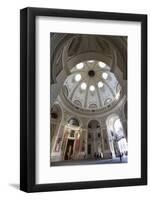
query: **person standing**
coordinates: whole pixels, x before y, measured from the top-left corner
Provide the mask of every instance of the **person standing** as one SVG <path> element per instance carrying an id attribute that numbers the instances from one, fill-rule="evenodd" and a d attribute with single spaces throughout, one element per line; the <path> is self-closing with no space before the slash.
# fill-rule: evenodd
<path id="1" fill-rule="evenodd" d="M 119 156 L 120 158 L 120 162 L 122 162 L 122 156 L 121 152 Z"/>

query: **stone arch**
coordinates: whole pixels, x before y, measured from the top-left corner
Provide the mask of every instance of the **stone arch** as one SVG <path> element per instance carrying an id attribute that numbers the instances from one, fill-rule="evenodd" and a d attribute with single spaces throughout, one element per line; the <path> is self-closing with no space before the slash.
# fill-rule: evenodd
<path id="1" fill-rule="evenodd" d="M 112 157 L 115 157 L 122 153 L 127 154 L 127 143 L 125 133 L 123 126 L 123 124 L 118 114 L 114 113 L 107 117 L 106 122 L 107 129 L 109 141 L 110 148 L 112 155 Z M 122 149 L 123 147 L 121 149 L 121 144 L 122 145 L 126 146 L 124 148 L 126 149 Z"/>
<path id="2" fill-rule="evenodd" d="M 97 107 L 97 105 L 95 104 L 90 104 L 89 107 L 91 109 L 96 109 Z"/>
<path id="3" fill-rule="evenodd" d="M 82 107 L 82 104 L 80 100 L 74 100 L 74 104 L 79 107 Z"/>
<path id="4" fill-rule="evenodd" d="M 105 98 L 104 105 L 108 105 L 112 100 L 111 98 L 107 98 L 106 100 Z"/>
<path id="5" fill-rule="evenodd" d="M 88 128 L 91 127 L 89 128 L 93 127 L 96 128 L 100 127 L 100 122 L 99 121 L 95 119 L 92 119 L 88 121 Z"/>
<path id="6" fill-rule="evenodd" d="M 107 128 L 110 127 L 111 127 L 111 130 L 114 131 L 113 128 L 112 124 L 113 125 L 115 121 L 116 120 L 120 118 L 118 114 L 114 113 L 114 114 L 109 115 L 106 120 L 106 124 Z"/>
<path id="7" fill-rule="evenodd" d="M 51 109 L 51 118 L 57 120 L 57 121 L 61 121 L 63 116 L 63 114 L 61 106 L 57 103 L 55 103 Z"/>
<path id="8" fill-rule="evenodd" d="M 76 117 L 72 117 L 66 122 L 69 124 L 73 126 L 80 126 L 81 123 L 80 122 Z"/>

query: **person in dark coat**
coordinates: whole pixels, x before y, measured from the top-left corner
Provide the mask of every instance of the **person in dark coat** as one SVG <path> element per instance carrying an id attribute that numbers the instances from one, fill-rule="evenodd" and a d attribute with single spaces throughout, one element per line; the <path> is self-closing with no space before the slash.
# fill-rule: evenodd
<path id="1" fill-rule="evenodd" d="M 122 155 L 121 152 L 119 156 L 120 158 L 120 162 L 122 162 L 123 153 Z"/>

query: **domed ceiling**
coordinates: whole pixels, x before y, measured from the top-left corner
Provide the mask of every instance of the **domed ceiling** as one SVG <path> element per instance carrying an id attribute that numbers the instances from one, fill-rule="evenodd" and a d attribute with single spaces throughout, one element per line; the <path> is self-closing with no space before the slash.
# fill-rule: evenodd
<path id="1" fill-rule="evenodd" d="M 75 106 L 83 109 L 90 110 L 96 110 L 101 108 L 108 107 L 115 101 L 117 101 L 120 97 L 121 87 L 116 78 L 114 74 L 110 71 L 110 67 L 105 63 L 101 61 L 92 60 L 88 60 L 77 64 L 76 66 L 71 69 L 71 73 L 66 79 L 63 86 L 63 92 L 67 100 Z"/>

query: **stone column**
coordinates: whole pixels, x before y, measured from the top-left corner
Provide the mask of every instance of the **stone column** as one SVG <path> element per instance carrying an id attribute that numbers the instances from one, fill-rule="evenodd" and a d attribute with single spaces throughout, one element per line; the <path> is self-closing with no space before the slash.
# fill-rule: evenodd
<path id="1" fill-rule="evenodd" d="M 61 153 L 61 146 L 63 138 L 64 126 L 60 124 L 60 125 L 58 129 L 56 137 L 52 148 L 51 157 L 51 161 L 58 161 L 62 160 Z"/>
<path id="2" fill-rule="evenodd" d="M 83 159 L 85 158 L 87 148 L 86 147 L 86 142 L 87 144 L 86 139 L 86 130 L 84 129 L 83 128 L 80 134 L 80 153 L 79 151 L 80 155 L 80 158 Z"/>
<path id="3" fill-rule="evenodd" d="M 50 135 L 50 152 L 52 152 L 53 145 L 56 137 L 57 137 L 57 132 L 59 127 L 59 123 L 61 122 L 51 122 L 51 126 Z"/>
<path id="4" fill-rule="evenodd" d="M 114 146 L 114 140 L 110 132 L 108 134 L 108 138 L 110 147 L 111 155 L 112 153 L 112 158 L 115 158 L 116 156 Z"/>
<path id="5" fill-rule="evenodd" d="M 64 131 L 62 138 L 61 151 L 61 157 L 63 161 L 64 159 L 66 148 L 67 143 L 68 141 L 69 131 L 65 126 Z"/>
<path id="6" fill-rule="evenodd" d="M 112 158 L 110 147 L 108 135 L 107 128 L 101 128 L 101 130 L 103 138 L 103 157 L 104 159 L 108 159 Z"/>
<path id="7" fill-rule="evenodd" d="M 88 148 L 87 150 L 88 142 L 88 131 L 89 130 L 85 129 L 85 154 L 87 159 L 87 154 Z"/>
<path id="8" fill-rule="evenodd" d="M 122 122 L 124 133 L 124 135 L 127 141 L 128 138 L 127 133 L 127 120 L 123 120 Z"/>

